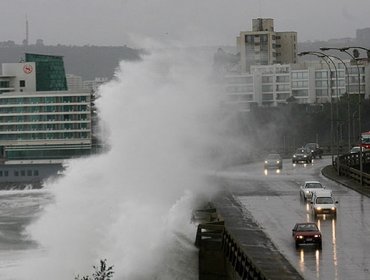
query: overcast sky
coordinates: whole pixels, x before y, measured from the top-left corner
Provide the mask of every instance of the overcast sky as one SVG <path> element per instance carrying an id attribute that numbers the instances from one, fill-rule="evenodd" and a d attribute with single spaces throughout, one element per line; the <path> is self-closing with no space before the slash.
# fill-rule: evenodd
<path id="1" fill-rule="evenodd" d="M 355 37 L 356 29 L 370 27 L 370 0 L 1 0 L 0 19 L 0 41 L 12 40 L 20 44 L 25 37 L 25 19 L 27 14 L 29 25 L 29 44 L 34 44 L 37 39 L 43 39 L 46 45 L 62 44 L 67 45 L 127 45 L 133 47 L 146 47 L 141 45 L 149 39 L 161 41 L 175 41 L 188 45 L 209 45 L 216 46 L 229 45 L 234 46 L 236 37 L 240 31 L 251 31 L 252 19 L 260 17 L 274 19 L 275 31 L 298 31 L 298 42 L 307 41 L 326 40 L 334 38 Z"/>

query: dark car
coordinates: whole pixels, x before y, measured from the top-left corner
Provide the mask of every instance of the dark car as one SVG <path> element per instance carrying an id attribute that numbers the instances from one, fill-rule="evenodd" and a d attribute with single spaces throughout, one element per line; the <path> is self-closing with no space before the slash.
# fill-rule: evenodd
<path id="1" fill-rule="evenodd" d="M 302 162 L 311 163 L 312 161 L 312 155 L 310 151 L 304 148 L 298 148 L 294 154 L 293 153 L 292 162 L 295 163 Z"/>
<path id="2" fill-rule="evenodd" d="M 292 235 L 295 241 L 295 245 L 297 249 L 300 245 L 306 244 L 310 244 L 315 245 L 320 249 L 322 248 L 322 235 L 319 229 L 315 223 L 310 222 L 306 222 L 304 223 L 296 223 L 293 229 L 292 230 Z"/>
<path id="3" fill-rule="evenodd" d="M 269 154 L 266 158 L 264 162 L 264 168 L 267 169 L 271 168 L 282 169 L 283 165 L 281 156 L 279 155 L 281 154 Z"/>
<path id="4" fill-rule="evenodd" d="M 305 146 L 305 148 L 311 152 L 313 158 L 316 159 L 316 157 L 320 158 L 321 160 L 323 152 L 323 151 L 320 147 L 318 143 L 307 143 Z"/>

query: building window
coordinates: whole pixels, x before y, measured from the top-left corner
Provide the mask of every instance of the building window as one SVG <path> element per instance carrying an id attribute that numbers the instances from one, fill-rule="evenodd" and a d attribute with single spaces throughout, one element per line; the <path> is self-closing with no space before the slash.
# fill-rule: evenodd
<path id="1" fill-rule="evenodd" d="M 308 72 L 293 72 L 292 74 L 292 78 L 295 79 L 308 79 Z"/>
<path id="2" fill-rule="evenodd" d="M 7 177 L 8 177 L 8 171 L 6 169 L 4 172 L 4 176 Z"/>
<path id="3" fill-rule="evenodd" d="M 39 176 L 39 171 L 38 170 L 34 170 L 33 173 L 34 176 Z"/>
<path id="4" fill-rule="evenodd" d="M 18 177 L 19 176 L 19 172 L 18 171 L 14 171 L 14 176 Z"/>
<path id="5" fill-rule="evenodd" d="M 328 76 L 326 71 L 324 72 L 319 71 L 315 72 L 315 77 L 318 78 L 327 78 Z"/>
<path id="6" fill-rule="evenodd" d="M 290 91 L 290 86 L 287 84 L 283 84 L 279 85 L 276 85 L 276 91 Z"/>
<path id="7" fill-rule="evenodd" d="M 0 177 L 4 176 L 3 175 L 3 171 L 0 171 Z"/>
<path id="8" fill-rule="evenodd" d="M 19 83 L 20 88 L 21 87 L 25 87 L 26 85 L 25 80 L 20 80 Z"/>
<path id="9" fill-rule="evenodd" d="M 262 85 L 262 92 L 273 92 L 273 88 L 272 85 Z"/>
<path id="10" fill-rule="evenodd" d="M 273 83 L 273 76 L 262 76 L 262 83 Z"/>
<path id="11" fill-rule="evenodd" d="M 288 82 L 290 81 L 290 77 L 288 76 L 277 76 L 276 78 L 276 82 L 280 82 L 278 83 L 284 82 Z"/>
<path id="12" fill-rule="evenodd" d="M 262 97 L 262 101 L 273 101 L 274 99 L 273 98 L 273 94 L 263 94 Z"/>
<path id="13" fill-rule="evenodd" d="M 316 96 L 319 97 L 328 96 L 328 90 L 324 89 L 326 90 L 320 89 L 316 89 Z"/>
<path id="14" fill-rule="evenodd" d="M 306 80 L 302 80 L 304 81 L 293 81 L 292 83 L 292 87 L 295 88 L 307 88 L 308 86 L 308 81 Z"/>
<path id="15" fill-rule="evenodd" d="M 32 170 L 27 170 L 27 176 L 32 176 Z"/>
<path id="16" fill-rule="evenodd" d="M 299 89 L 297 90 L 293 90 L 292 92 L 293 96 L 298 97 L 307 97 L 308 95 L 308 90 L 306 89 Z"/>

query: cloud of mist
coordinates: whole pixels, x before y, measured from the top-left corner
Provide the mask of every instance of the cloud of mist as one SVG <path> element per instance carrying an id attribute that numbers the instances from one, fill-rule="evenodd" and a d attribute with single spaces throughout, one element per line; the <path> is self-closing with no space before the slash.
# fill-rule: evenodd
<path id="1" fill-rule="evenodd" d="M 193 244 L 195 239 L 195 225 L 190 223 L 191 213 L 197 205 L 199 196 L 211 197 L 217 190 L 208 180 L 208 175 L 221 166 L 229 147 L 239 143 L 230 139 L 230 135 L 223 135 L 226 130 L 220 114 L 219 96 L 210 79 L 212 61 L 206 55 L 175 48 L 171 50 L 157 51 L 143 58 L 141 62 L 130 63 L 122 62 L 113 80 L 100 88 L 100 97 L 96 102 L 105 132 L 102 136 L 111 145 L 108 153 L 70 161 L 65 177 L 48 187 L 56 199 L 45 208 L 41 218 L 27 229 L 29 236 L 40 244 L 40 249 L 34 258 L 14 273 L 19 279 L 72 279 L 75 275 L 87 275 L 100 260 L 107 258 L 109 265 L 114 265 L 115 279 L 197 279 L 197 251 Z"/>

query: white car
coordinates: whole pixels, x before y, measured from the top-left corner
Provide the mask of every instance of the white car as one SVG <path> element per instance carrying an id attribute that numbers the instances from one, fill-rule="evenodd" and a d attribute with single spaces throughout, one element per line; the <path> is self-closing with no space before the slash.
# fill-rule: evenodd
<path id="1" fill-rule="evenodd" d="M 312 198 L 311 203 L 311 207 L 312 213 L 315 217 L 319 214 L 330 214 L 336 217 L 337 211 L 337 207 L 338 201 L 335 201 L 335 200 L 332 194 L 331 190 L 321 190 L 323 191 L 319 191 L 315 192 Z"/>
<path id="2" fill-rule="evenodd" d="M 358 153 L 360 152 L 360 147 L 358 146 L 354 146 L 350 151 L 351 154 Z M 365 147 L 362 147 L 362 152 L 363 152 L 367 151 L 363 148 Z"/>
<path id="3" fill-rule="evenodd" d="M 318 190 L 323 190 L 326 188 L 318 181 L 314 181 L 310 180 L 312 181 L 305 181 L 304 184 L 300 186 L 300 196 L 305 200 L 311 199 L 314 192 L 315 192 Z"/>

